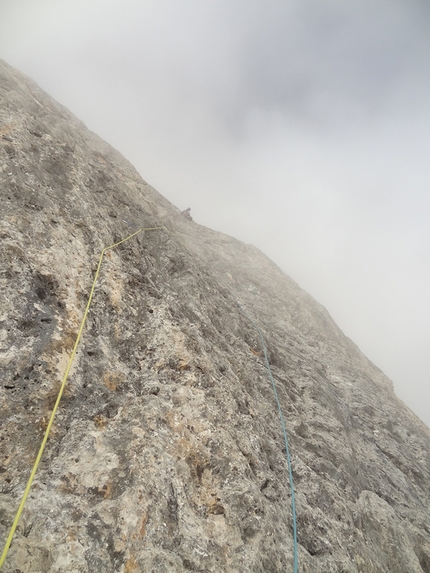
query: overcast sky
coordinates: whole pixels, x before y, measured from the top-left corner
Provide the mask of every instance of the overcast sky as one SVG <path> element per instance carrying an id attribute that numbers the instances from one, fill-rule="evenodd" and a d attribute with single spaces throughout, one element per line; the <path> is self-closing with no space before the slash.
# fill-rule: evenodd
<path id="1" fill-rule="evenodd" d="M 344 332 L 393 380 L 397 394 L 430 426 L 430 280 L 430 2 L 421 0 L 0 0 L 0 57 L 28 75 L 134 163 L 143 178 L 180 208 L 190 207 L 196 221 L 258 246 L 327 309 Z"/>

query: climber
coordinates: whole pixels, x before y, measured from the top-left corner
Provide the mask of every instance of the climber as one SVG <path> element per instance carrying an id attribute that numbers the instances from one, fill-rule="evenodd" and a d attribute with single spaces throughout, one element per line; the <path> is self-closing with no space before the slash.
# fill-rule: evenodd
<path id="1" fill-rule="evenodd" d="M 190 214 L 191 208 L 187 208 L 181 213 L 184 217 L 191 221 L 193 220 Z"/>

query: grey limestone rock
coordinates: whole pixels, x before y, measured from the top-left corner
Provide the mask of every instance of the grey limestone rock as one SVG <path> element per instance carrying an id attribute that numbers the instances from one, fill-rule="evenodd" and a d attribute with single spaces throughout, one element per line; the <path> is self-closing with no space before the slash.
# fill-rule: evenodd
<path id="1" fill-rule="evenodd" d="M 289 436 L 296 493 L 300 573 L 430 573 L 430 430 L 395 396 L 391 383 L 334 324 L 327 311 L 255 248 L 192 222 L 141 178 L 132 165 L 23 75 L 0 61 L 0 263 L 1 267 L 0 356 L 2 372 L 0 394 L 0 541 L 6 539 L 46 427 L 82 317 L 101 250 L 139 228 L 163 226 L 161 230 L 144 232 L 106 254 L 84 332 L 46 449 L 3 569 L 5 573 L 86 573 L 181 572 L 276 573 L 293 571 L 291 494 L 281 429 L 258 335 L 236 303 L 244 306 L 263 332 Z"/>

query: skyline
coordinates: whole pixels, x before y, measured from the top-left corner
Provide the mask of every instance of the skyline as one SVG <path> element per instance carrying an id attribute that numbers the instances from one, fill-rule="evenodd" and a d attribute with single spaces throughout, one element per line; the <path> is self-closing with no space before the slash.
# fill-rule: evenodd
<path id="1" fill-rule="evenodd" d="M 171 0 L 110 2 L 41 0 L 30 5 L 23 0 L 4 0 L 0 9 L 0 57 L 30 77 L 130 160 L 144 178 L 180 209 L 191 207 L 195 221 L 257 246 L 318 301 L 325 306 L 344 333 L 393 380 L 396 394 L 430 426 L 428 353 L 430 306 L 428 298 L 430 230 L 430 169 L 427 158 L 430 128 L 430 66 L 429 7 L 418 0 L 385 3 L 331 1 L 323 6 L 314 1 L 284 3 L 273 1 L 199 3 L 195 0 L 186 0 L 179 6 Z"/>

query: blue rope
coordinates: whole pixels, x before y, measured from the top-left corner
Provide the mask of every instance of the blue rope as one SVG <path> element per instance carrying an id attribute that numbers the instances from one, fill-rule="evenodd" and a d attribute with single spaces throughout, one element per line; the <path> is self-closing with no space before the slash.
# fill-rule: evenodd
<path id="1" fill-rule="evenodd" d="M 265 341 L 261 330 L 251 317 L 245 310 L 240 303 L 236 299 L 236 302 L 239 308 L 248 320 L 253 324 L 259 335 L 263 350 L 266 365 L 269 375 L 276 401 L 284 438 L 287 461 L 289 473 L 289 478 L 291 493 L 291 500 L 293 524 L 294 566 L 294 573 L 298 573 L 298 553 L 297 532 L 295 496 L 291 460 L 289 450 L 289 446 L 287 434 L 281 407 L 275 383 L 270 366 Z"/>

